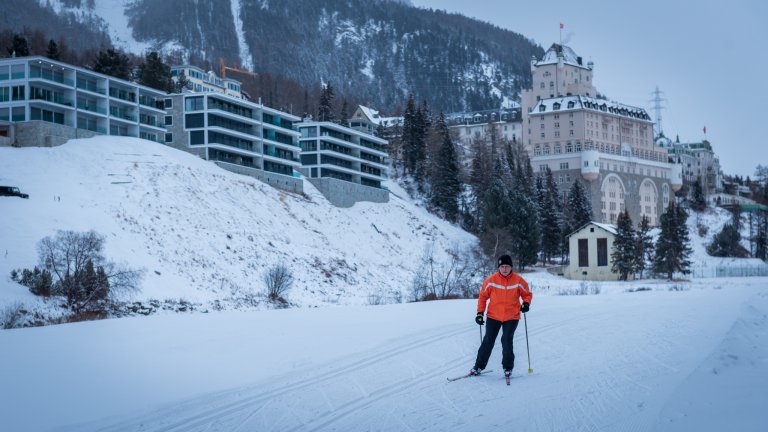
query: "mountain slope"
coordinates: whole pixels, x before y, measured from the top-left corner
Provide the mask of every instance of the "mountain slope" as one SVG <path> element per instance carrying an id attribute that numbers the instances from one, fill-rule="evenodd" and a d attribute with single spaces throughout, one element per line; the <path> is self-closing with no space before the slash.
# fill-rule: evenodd
<path id="1" fill-rule="evenodd" d="M 147 270 L 143 290 L 137 299 L 183 299 L 211 306 L 231 307 L 241 305 L 262 289 L 264 271 L 280 263 L 287 265 L 296 279 L 288 299 L 300 306 L 328 304 L 368 304 L 372 299 L 386 303 L 408 298 L 410 285 L 426 248 L 433 245 L 436 259 L 442 260 L 450 248 L 471 248 L 477 239 L 393 194 L 388 204 L 359 203 L 348 209 L 335 208 L 307 182 L 304 195 L 284 193 L 252 178 L 233 174 L 189 154 L 140 139 L 101 137 L 75 141 L 53 148 L 0 148 L 0 184 L 15 184 L 31 196 L 29 200 L 0 198 L 0 236 L 6 255 L 0 262 L 0 299 L 10 296 L 29 301 L 26 289 L 10 281 L 8 275 L 13 268 L 30 268 L 37 263 L 36 244 L 42 237 L 54 235 L 57 230 L 96 231 L 106 236 L 106 253 L 108 258 Z"/>
<path id="2" fill-rule="evenodd" d="M 221 61 L 230 66 L 242 66 L 256 71 L 288 78 L 309 89 L 315 89 L 320 82 L 331 82 L 339 94 L 389 111 L 403 105 L 409 92 L 429 101 L 435 111 L 453 112 L 468 109 L 485 109 L 519 99 L 520 90 L 530 85 L 529 58 L 543 54 L 543 49 L 520 34 L 456 14 L 417 8 L 400 2 L 356 0 L 341 1 L 327 0 L 183 0 L 172 2 L 161 0 L 42 0 L 31 4 L 24 0 L 8 0 L 17 7 L 38 8 L 40 14 L 53 12 L 87 22 L 103 23 L 114 44 L 140 56 L 150 48 L 192 61 L 202 67 L 218 70 Z M 297 113 L 303 103 L 283 88 L 260 88 L 254 96 L 272 100 L 275 106 L 294 106 Z M 15 28 L 40 28 L 39 21 L 23 20 L 10 24 Z M 48 31 L 58 28 L 54 21 Z"/>

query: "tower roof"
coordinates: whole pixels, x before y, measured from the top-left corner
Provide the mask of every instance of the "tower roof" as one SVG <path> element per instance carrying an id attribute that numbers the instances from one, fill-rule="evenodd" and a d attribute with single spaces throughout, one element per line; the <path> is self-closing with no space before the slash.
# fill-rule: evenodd
<path id="1" fill-rule="evenodd" d="M 538 66 L 550 64 L 557 64 L 560 58 L 562 57 L 564 63 L 567 64 L 586 69 L 592 69 L 591 66 L 585 66 L 582 61 L 582 57 L 578 56 L 573 49 L 568 46 L 553 43 L 551 47 L 547 50 L 541 60 L 540 60 L 534 65 Z"/>

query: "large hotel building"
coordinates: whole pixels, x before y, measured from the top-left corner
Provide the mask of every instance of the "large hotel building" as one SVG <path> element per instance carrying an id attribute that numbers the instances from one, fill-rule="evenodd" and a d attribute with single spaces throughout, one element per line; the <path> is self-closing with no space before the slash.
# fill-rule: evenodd
<path id="1" fill-rule="evenodd" d="M 535 171 L 544 172 L 549 168 L 558 184 L 563 198 L 575 180 L 581 181 L 590 195 L 593 212 L 593 220 L 606 223 L 615 223 L 619 213 L 628 210 L 633 222 L 638 223 L 643 216 L 648 216 L 652 225 L 658 224 L 660 216 L 667 207 L 674 192 L 682 186 L 682 171 L 678 164 L 669 164 L 667 150 L 655 145 L 651 118 L 644 109 L 604 99 L 598 93 L 592 82 L 594 63 L 586 63 L 568 46 L 553 44 L 541 59 L 532 58 L 531 65 L 533 88 L 524 91 L 522 98 L 523 140 Z"/>

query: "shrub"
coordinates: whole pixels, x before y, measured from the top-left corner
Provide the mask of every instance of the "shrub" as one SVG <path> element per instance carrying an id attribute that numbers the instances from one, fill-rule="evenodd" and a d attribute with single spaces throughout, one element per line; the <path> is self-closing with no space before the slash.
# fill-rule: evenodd
<path id="1" fill-rule="evenodd" d="M 9 329 L 20 327 L 24 316 L 26 313 L 21 302 L 16 302 L 5 306 L 1 311 L 0 309 L 0 328 Z"/>
<path id="2" fill-rule="evenodd" d="M 287 293 L 292 287 L 294 280 L 292 273 L 288 267 L 283 264 L 278 264 L 268 269 L 263 278 L 265 284 L 266 294 L 270 301 L 283 305 L 288 305 L 285 297 Z"/>

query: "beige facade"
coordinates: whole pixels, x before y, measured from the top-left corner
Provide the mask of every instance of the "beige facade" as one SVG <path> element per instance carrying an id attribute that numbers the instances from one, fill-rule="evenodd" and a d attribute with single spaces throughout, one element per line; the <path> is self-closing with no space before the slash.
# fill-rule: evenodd
<path id="1" fill-rule="evenodd" d="M 633 222 L 638 223 L 644 216 L 649 218 L 652 225 L 658 224 L 660 215 L 665 211 L 673 192 L 682 186 L 681 166 L 669 163 L 666 149 L 655 145 L 651 118 L 644 109 L 600 98 L 592 80 L 593 63 L 585 63 L 569 47 L 553 44 L 540 61 L 532 60 L 531 67 L 533 79 L 532 88 L 524 91 L 522 99 L 523 140 L 535 171 L 543 173 L 551 169 L 563 199 L 574 180 L 579 180 L 588 192 L 593 211 L 593 219 L 605 223 L 615 223 L 619 214 L 626 208 Z"/>
<path id="2" fill-rule="evenodd" d="M 569 236 L 569 265 L 565 268 L 563 273 L 566 278 L 576 280 L 589 280 L 606 281 L 619 280 L 619 275 L 611 271 L 612 264 L 611 253 L 617 229 L 612 225 L 590 222 Z"/>

